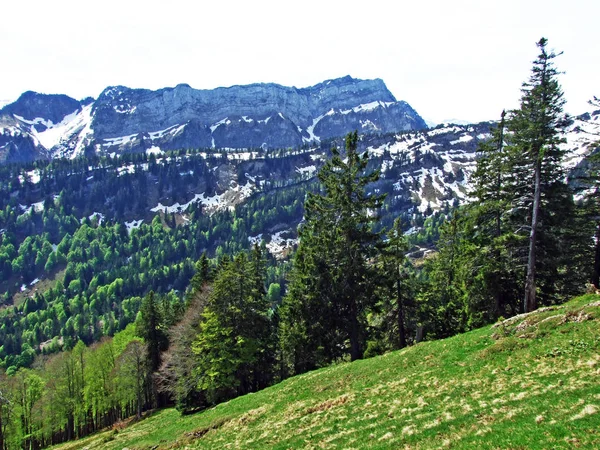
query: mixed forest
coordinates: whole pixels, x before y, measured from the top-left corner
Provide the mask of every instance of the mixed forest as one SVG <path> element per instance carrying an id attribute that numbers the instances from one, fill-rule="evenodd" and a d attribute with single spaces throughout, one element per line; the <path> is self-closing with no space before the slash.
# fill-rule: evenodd
<path id="1" fill-rule="evenodd" d="M 0 448 L 38 448 L 80 437 L 150 409 L 173 404 L 184 415 L 269 386 L 286 378 L 340 361 L 366 358 L 426 340 L 443 338 L 543 306 L 559 304 L 600 281 L 600 221 L 598 217 L 598 159 L 592 149 L 584 170 L 575 177 L 565 171 L 564 131 L 569 124 L 553 54 L 542 39 L 528 80 L 523 84 L 520 108 L 503 113 L 490 139 L 480 146 L 468 204 L 422 214 L 403 208 L 411 199 L 389 201 L 376 161 L 366 152 L 358 152 L 358 132 L 347 135 L 342 148 L 331 148 L 314 181 L 297 175 L 230 209 L 207 215 L 200 206 L 192 206 L 187 217 L 160 210 L 148 224 L 130 228 L 124 224 L 135 212 L 144 213 L 163 192 L 184 203 L 187 185 L 202 182 L 209 191 L 220 182 L 212 169 L 218 160 L 188 149 L 169 155 L 178 165 L 158 164 L 154 155 L 125 155 L 116 160 L 88 156 L 79 160 L 42 162 L 26 167 L 0 167 L 0 284 L 2 291 L 0 318 Z M 277 260 L 267 251 L 265 242 L 252 244 L 248 237 L 283 223 L 299 223 L 296 248 L 289 259 Z M 409 250 L 416 245 L 435 246 L 435 252 L 424 258 L 408 257 Z M 284 168 L 267 158 L 264 170 L 294 173 L 294 161 Z M 30 207 L 28 214 L 18 214 L 19 202 L 29 205 L 42 198 L 43 208 Z M 107 218 L 100 214 L 83 217 L 101 203 L 107 204 Z M 42 173 L 36 186 L 22 174 L 35 169 Z M 22 295 L 20 288 L 45 283 L 33 296 Z M 92 190 L 83 182 L 92 176 L 98 181 Z M 130 163 L 133 169 L 119 174 L 123 162 Z M 54 276 L 39 281 L 40 273 Z"/>

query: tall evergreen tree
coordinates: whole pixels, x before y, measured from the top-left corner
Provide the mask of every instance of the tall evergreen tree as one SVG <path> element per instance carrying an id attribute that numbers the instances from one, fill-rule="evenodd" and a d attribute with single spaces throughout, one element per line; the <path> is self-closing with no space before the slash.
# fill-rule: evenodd
<path id="1" fill-rule="evenodd" d="M 541 221 L 541 216 L 550 196 L 562 181 L 563 175 L 561 163 L 565 152 L 559 145 L 564 142 L 563 133 L 569 122 L 562 110 L 565 103 L 562 90 L 557 79 L 559 72 L 554 66 L 553 60 L 560 55 L 547 50 L 547 39 L 543 38 L 537 43 L 540 52 L 533 65 L 529 81 L 523 84 L 520 109 L 513 111 L 508 127 L 513 134 L 512 138 L 516 147 L 521 151 L 522 165 L 527 176 L 524 194 L 530 200 L 529 231 L 529 239 L 524 301 L 524 311 L 528 312 L 537 308 L 536 284 L 536 270 L 539 264 L 539 240 L 547 225 Z"/>
<path id="2" fill-rule="evenodd" d="M 153 290 L 142 300 L 140 311 L 140 317 L 136 324 L 136 334 L 145 340 L 147 347 L 150 371 L 155 372 L 160 367 L 160 355 L 161 351 L 165 350 L 168 342 L 165 332 L 162 326 L 162 320 L 157 302 Z"/>
<path id="3" fill-rule="evenodd" d="M 250 262 L 245 253 L 240 253 L 231 262 L 223 261 L 213 284 L 213 289 L 209 296 L 207 304 L 201 316 L 200 330 L 192 346 L 193 350 L 197 357 L 194 373 L 198 380 L 198 389 L 204 392 L 209 401 L 216 402 L 257 390 L 266 387 L 271 381 L 274 368 L 272 364 L 263 364 L 268 358 L 265 354 L 272 345 L 272 327 L 270 321 L 270 306 L 266 298 L 264 286 L 264 265 L 261 254 L 253 253 Z"/>
<path id="4" fill-rule="evenodd" d="M 318 176 L 323 188 L 323 194 L 309 194 L 305 206 L 305 222 L 300 230 L 300 244 L 294 262 L 288 296 L 284 300 L 281 317 L 283 346 L 288 348 L 289 364 L 294 366 L 296 372 L 310 369 L 327 363 L 349 353 L 352 360 L 361 359 L 366 335 L 366 315 L 376 302 L 372 259 L 377 253 L 377 245 L 381 239 L 380 234 L 373 231 L 373 226 L 378 220 L 377 213 L 385 197 L 366 193 L 366 187 L 380 178 L 378 170 L 367 174 L 368 153 L 358 154 L 358 135 L 356 131 L 347 135 L 345 142 L 346 159 L 336 148 L 332 149 L 332 158 L 325 163 Z"/>
<path id="5" fill-rule="evenodd" d="M 467 239 L 474 245 L 471 257 L 481 284 L 479 293 L 486 298 L 480 299 L 481 306 L 488 311 L 489 321 L 501 316 L 516 314 L 520 307 L 515 303 L 516 293 L 519 289 L 517 280 L 520 276 L 520 270 L 523 266 L 520 260 L 524 241 L 523 237 L 515 231 L 508 212 L 512 209 L 515 187 L 518 181 L 513 171 L 517 153 L 511 147 L 511 133 L 506 133 L 506 114 L 503 110 L 498 127 L 492 130 L 492 138 L 480 144 L 478 151 L 477 166 L 471 178 L 473 189 L 470 194 L 474 202 L 463 209 L 463 214 L 470 217 L 470 223 L 466 224 Z M 493 302 L 485 307 L 483 303 Z"/>
<path id="6" fill-rule="evenodd" d="M 205 252 L 203 252 L 200 258 L 197 262 L 195 266 L 195 273 L 191 281 L 192 292 L 200 292 L 204 283 L 208 282 L 210 278 L 210 271 L 209 262 Z"/>
<path id="7" fill-rule="evenodd" d="M 412 275 L 410 271 L 410 265 L 406 256 L 408 245 L 403 233 L 400 219 L 396 219 L 392 227 L 387 234 L 387 240 L 382 250 L 379 269 L 382 280 L 382 284 L 385 288 L 384 296 L 390 300 L 391 323 L 386 324 L 388 329 L 395 330 L 395 338 L 392 338 L 394 348 L 405 348 L 408 342 L 407 333 L 407 309 L 412 306 L 414 293 L 411 284 Z"/>

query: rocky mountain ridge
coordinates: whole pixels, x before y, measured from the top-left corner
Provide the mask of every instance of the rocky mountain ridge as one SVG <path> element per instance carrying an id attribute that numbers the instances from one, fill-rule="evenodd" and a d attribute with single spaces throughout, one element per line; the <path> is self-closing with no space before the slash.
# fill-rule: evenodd
<path id="1" fill-rule="evenodd" d="M 63 95 L 48 95 L 26 92 L 14 103 L 0 109 L 0 161 L 22 161 L 51 157 L 75 157 L 86 152 L 105 154 L 146 151 L 155 147 L 165 150 L 188 148 L 272 149 L 277 148 L 298 148 L 305 144 L 341 136 L 354 129 L 370 133 L 389 133 L 427 128 L 425 122 L 411 106 L 395 99 L 382 80 L 358 80 L 348 76 L 301 89 L 273 84 L 255 84 L 208 90 L 196 90 L 185 84 L 155 91 L 115 86 L 106 88 L 97 99 L 78 101 Z"/>
<path id="2" fill-rule="evenodd" d="M 272 189 L 303 184 L 315 178 L 332 145 L 343 147 L 342 137 L 321 143 L 315 142 L 303 148 L 272 151 L 259 149 L 251 150 L 215 150 L 195 151 L 178 156 L 166 154 L 157 147 L 142 158 L 110 161 L 110 168 L 85 165 L 84 172 L 77 175 L 82 190 L 93 193 L 97 183 L 106 178 L 106 171 L 114 171 L 117 180 L 124 186 L 137 177 L 145 176 L 148 193 L 143 207 L 126 210 L 122 219 L 128 228 L 137 226 L 157 213 L 174 214 L 185 224 L 191 213 L 197 207 L 207 214 L 233 209 L 256 195 L 268 195 Z M 386 193 L 390 210 L 397 214 L 404 212 L 419 212 L 426 216 L 433 211 L 469 201 L 470 176 L 475 168 L 478 144 L 490 137 L 494 121 L 468 125 L 443 124 L 431 129 L 398 133 L 361 135 L 358 148 L 371 154 L 372 168 L 381 169 L 382 177 L 372 188 L 378 193 Z M 569 150 L 570 157 L 566 164 L 568 170 L 578 168 L 600 134 L 600 111 L 585 114 L 574 120 L 567 134 L 564 146 Z M 19 177 L 30 182 L 30 200 L 19 204 L 23 214 L 33 209 L 40 211 L 44 206 L 44 197 L 33 197 L 38 183 L 47 185 L 52 183 L 53 174 L 45 169 L 23 169 Z M 269 243 L 273 243 L 272 253 L 282 254 L 294 242 L 284 237 L 294 236 L 297 223 L 289 222 L 282 228 L 261 230 L 248 238 L 255 240 L 268 237 Z M 114 198 L 101 196 L 100 201 L 82 210 L 82 218 L 95 216 L 115 219 L 114 208 L 119 202 L 116 193 Z M 163 195 L 155 192 L 158 180 L 154 173 L 169 173 L 178 180 L 178 196 L 166 190 Z M 188 162 L 198 158 L 205 161 L 203 172 Z M 131 204 L 138 203 L 139 199 L 129 198 Z"/>

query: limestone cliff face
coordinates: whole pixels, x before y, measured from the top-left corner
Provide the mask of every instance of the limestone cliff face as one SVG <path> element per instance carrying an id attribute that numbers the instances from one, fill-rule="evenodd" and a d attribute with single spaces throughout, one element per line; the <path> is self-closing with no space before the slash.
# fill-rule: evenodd
<path id="1" fill-rule="evenodd" d="M 208 90 L 198 90 L 184 84 L 155 91 L 115 86 L 106 88 L 95 101 L 78 101 L 62 95 L 51 96 L 27 92 L 16 102 L 0 110 L 0 116 L 9 116 L 15 119 L 22 134 L 29 134 L 33 145 L 40 146 L 57 156 L 76 156 L 84 151 L 107 152 L 143 151 L 153 147 L 168 150 L 182 148 L 261 148 L 265 149 L 298 147 L 306 143 L 342 136 L 355 129 L 367 133 L 382 133 L 423 129 L 427 126 L 418 113 L 405 102 L 396 100 L 381 80 L 358 80 L 348 76 L 301 89 L 273 84 L 256 84 Z"/>

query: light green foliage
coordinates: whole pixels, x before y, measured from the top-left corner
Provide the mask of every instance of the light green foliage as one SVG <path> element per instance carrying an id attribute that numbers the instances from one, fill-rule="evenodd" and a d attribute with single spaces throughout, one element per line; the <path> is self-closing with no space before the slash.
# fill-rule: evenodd
<path id="1" fill-rule="evenodd" d="M 86 447 L 97 449 L 145 448 L 159 444 L 159 448 L 234 448 L 255 449 L 278 448 L 404 448 L 437 449 L 443 446 L 459 449 L 536 448 L 599 448 L 600 440 L 597 432 L 600 409 L 597 385 L 597 372 L 600 365 L 600 308 L 596 294 L 525 316 L 512 318 L 494 327 L 488 327 L 439 341 L 427 342 L 371 359 L 340 364 L 292 378 L 261 392 L 238 398 L 198 414 L 182 417 L 173 409 L 166 409 L 114 435 L 109 442 L 103 442 L 110 432 L 58 447 L 63 450 Z"/>
<path id="2" fill-rule="evenodd" d="M 111 424 L 118 419 L 132 414 L 137 400 L 136 375 L 129 357 L 131 342 L 137 342 L 142 348 L 141 356 L 145 357 L 143 346 L 134 335 L 134 328 L 132 324 L 125 330 L 117 334 L 114 340 L 108 339 L 87 349 L 82 341 L 78 341 L 72 350 L 62 352 L 45 360 L 43 366 L 39 364 L 35 370 L 20 368 L 10 376 L 0 375 L 0 420 L 2 427 L 1 435 L 8 449 L 49 445 L 55 433 L 62 433 L 64 439 L 73 439 Z M 140 381 L 145 383 L 145 370 Z"/>

